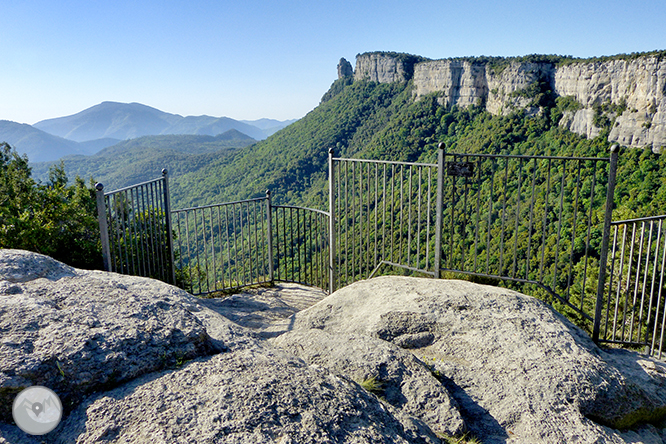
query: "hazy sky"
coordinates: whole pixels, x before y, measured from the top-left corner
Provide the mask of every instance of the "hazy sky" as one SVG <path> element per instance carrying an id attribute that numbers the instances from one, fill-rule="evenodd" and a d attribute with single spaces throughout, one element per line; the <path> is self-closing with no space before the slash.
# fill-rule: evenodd
<path id="1" fill-rule="evenodd" d="M 337 76 L 336 65 L 342 56 L 354 64 L 356 54 L 372 51 L 404 52 L 436 59 L 460 56 L 513 56 L 540 53 L 586 57 L 666 49 L 666 5 L 663 0 L 530 0 L 518 1 L 472 0 L 411 2 L 387 0 L 284 1 L 280 0 L 149 0 L 0 0 L 0 119 L 32 124 L 43 119 L 73 114 L 103 101 L 138 102 L 180 115 L 209 115 L 251 120 L 264 117 L 282 120 L 302 117 L 315 107 Z"/>

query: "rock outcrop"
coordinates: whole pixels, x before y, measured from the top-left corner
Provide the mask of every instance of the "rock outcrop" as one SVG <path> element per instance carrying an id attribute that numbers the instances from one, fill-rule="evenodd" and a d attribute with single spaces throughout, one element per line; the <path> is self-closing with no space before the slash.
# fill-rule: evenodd
<path id="1" fill-rule="evenodd" d="M 438 92 L 440 102 L 445 106 L 483 104 L 492 114 L 505 114 L 524 107 L 529 112 L 537 112 L 526 88 L 541 83 L 547 85 L 557 96 L 573 98 L 580 108 L 566 113 L 559 124 L 574 132 L 593 138 L 602 131 L 595 123 L 595 113 L 601 113 L 613 123 L 607 140 L 631 147 L 651 146 L 656 152 L 666 145 L 666 61 L 657 55 L 647 55 L 633 58 L 588 62 L 583 60 L 557 64 L 548 61 L 538 62 L 507 62 L 501 68 L 481 59 L 460 60 L 456 59 L 428 60 L 403 54 L 387 53 L 367 53 L 357 56 L 354 80 L 368 80 L 387 83 L 413 80 L 416 97 Z"/>
<path id="2" fill-rule="evenodd" d="M 275 340 L 276 345 L 284 347 L 309 362 L 324 366 L 356 379 L 374 376 L 392 390 L 413 386 L 408 377 L 396 382 L 395 358 L 383 361 L 381 355 L 395 352 L 396 346 L 413 354 L 449 392 L 454 399 L 450 406 L 460 412 L 466 428 L 485 443 L 500 442 L 525 443 L 599 442 L 622 443 L 626 438 L 618 430 L 662 420 L 666 414 L 666 365 L 631 352 L 599 349 L 585 333 L 540 301 L 509 290 L 466 282 L 394 277 L 384 277 L 355 283 L 338 291 L 320 303 L 295 315 L 293 329 Z M 454 416 L 445 418 L 422 400 L 416 414 L 435 431 L 446 431 L 456 424 Z M 404 392 L 400 399 L 409 412 L 420 402 Z M 373 346 L 360 347 L 362 337 L 376 339 Z M 386 394 L 388 403 L 396 396 Z"/>
<path id="3" fill-rule="evenodd" d="M 341 58 L 338 64 L 337 68 L 338 78 L 350 77 L 354 74 L 352 64 L 344 58 Z"/>
<path id="4" fill-rule="evenodd" d="M 666 437 L 661 422 L 666 416 L 666 364 L 634 352 L 599 349 L 583 332 L 539 300 L 508 290 L 458 281 L 389 277 L 378 278 L 350 285 L 323 299 L 319 292 L 310 299 L 317 304 L 294 314 L 289 298 L 271 298 L 270 291 L 206 301 L 171 286 L 150 279 L 74 269 L 41 255 L 17 250 L 0 250 L 0 406 L 4 408 L 0 423 L 0 443 L 39 442 L 65 443 L 126 442 L 343 443 L 439 443 L 468 433 L 487 443 L 633 442 L 662 443 Z M 30 437 L 13 425 L 8 407 L 20 389 L 37 384 L 53 388 L 63 401 L 65 413 L 59 427 L 43 437 Z"/>

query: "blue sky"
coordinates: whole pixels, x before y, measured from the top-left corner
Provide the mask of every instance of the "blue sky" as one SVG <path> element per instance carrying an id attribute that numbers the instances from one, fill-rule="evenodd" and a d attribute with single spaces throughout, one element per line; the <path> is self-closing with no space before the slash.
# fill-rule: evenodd
<path id="1" fill-rule="evenodd" d="M 342 56 L 354 64 L 356 54 L 371 51 L 400 51 L 436 59 L 461 56 L 513 56 L 540 53 L 586 57 L 666 49 L 666 4 L 661 0 L 621 0 L 504 1 L 490 0 L 405 2 L 389 0 L 282 1 L 248 0 L 189 1 L 153 0 L 1 0 L 0 5 L 0 119 L 32 124 L 44 119 L 69 115 L 104 101 L 137 102 L 180 115 L 209 115 L 251 120 L 264 117 L 282 120 L 300 118 L 313 109 L 337 76 L 336 66 Z"/>

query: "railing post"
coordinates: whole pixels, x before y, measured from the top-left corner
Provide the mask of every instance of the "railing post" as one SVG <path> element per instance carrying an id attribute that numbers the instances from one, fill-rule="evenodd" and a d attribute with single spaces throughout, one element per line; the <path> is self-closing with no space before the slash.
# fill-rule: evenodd
<path id="1" fill-rule="evenodd" d="M 274 283 L 274 274 L 273 251 L 272 226 L 272 205 L 271 194 L 270 190 L 266 190 L 266 201 L 267 223 L 267 240 L 268 260 L 268 264 L 269 280 L 272 286 Z"/>
<path id="2" fill-rule="evenodd" d="M 103 261 L 104 271 L 111 271 L 111 256 L 109 240 L 106 205 L 103 191 L 104 187 L 102 183 L 95 183 L 96 195 L 96 200 L 101 241 Z"/>
<path id="3" fill-rule="evenodd" d="M 334 149 L 330 147 L 328 161 L 329 165 L 329 294 L 331 294 L 335 291 L 337 275 L 336 270 L 336 233 L 335 204 L 335 189 L 334 182 L 335 178 L 334 167 Z"/>
<path id="4" fill-rule="evenodd" d="M 173 239 L 171 219 L 170 198 L 168 179 L 168 172 L 166 168 L 161 170 L 164 180 L 164 198 L 165 218 L 165 222 L 167 233 L 168 250 L 171 274 L 172 284 L 176 285 Z"/>
<path id="5" fill-rule="evenodd" d="M 444 174 L 445 143 L 441 142 L 438 146 L 437 190 L 436 201 L 435 249 L 434 266 L 435 279 L 441 278 L 441 248 L 442 236 L 443 202 Z"/>
<path id="6" fill-rule="evenodd" d="M 619 150 L 618 145 L 612 145 L 611 150 L 605 210 L 603 233 L 599 264 L 599 272 L 595 310 L 592 340 L 597 344 L 599 340 L 601 320 L 604 300 L 606 272 L 608 257 L 609 240 L 610 236 L 614 198 L 614 191 L 616 183 L 616 178 Z"/>

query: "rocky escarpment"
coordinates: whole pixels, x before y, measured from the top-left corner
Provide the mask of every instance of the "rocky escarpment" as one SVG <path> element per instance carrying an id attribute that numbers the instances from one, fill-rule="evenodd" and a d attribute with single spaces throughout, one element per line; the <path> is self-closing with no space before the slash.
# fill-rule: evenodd
<path id="1" fill-rule="evenodd" d="M 609 129 L 608 141 L 631 147 L 652 146 L 656 152 L 666 145 L 666 60 L 662 60 L 661 53 L 600 61 L 569 60 L 535 56 L 535 61 L 519 61 L 508 59 L 465 59 L 428 60 L 419 57 L 392 53 L 365 53 L 357 56 L 354 79 L 387 83 L 413 80 L 416 97 L 438 92 L 440 102 L 445 106 L 483 104 L 492 114 L 506 114 L 518 109 L 525 109 L 530 113 L 540 112 L 539 104 L 535 100 L 535 96 L 546 89 L 552 91 L 556 96 L 568 98 L 570 104 L 558 124 L 588 137 L 595 137 L 605 129 Z"/>

